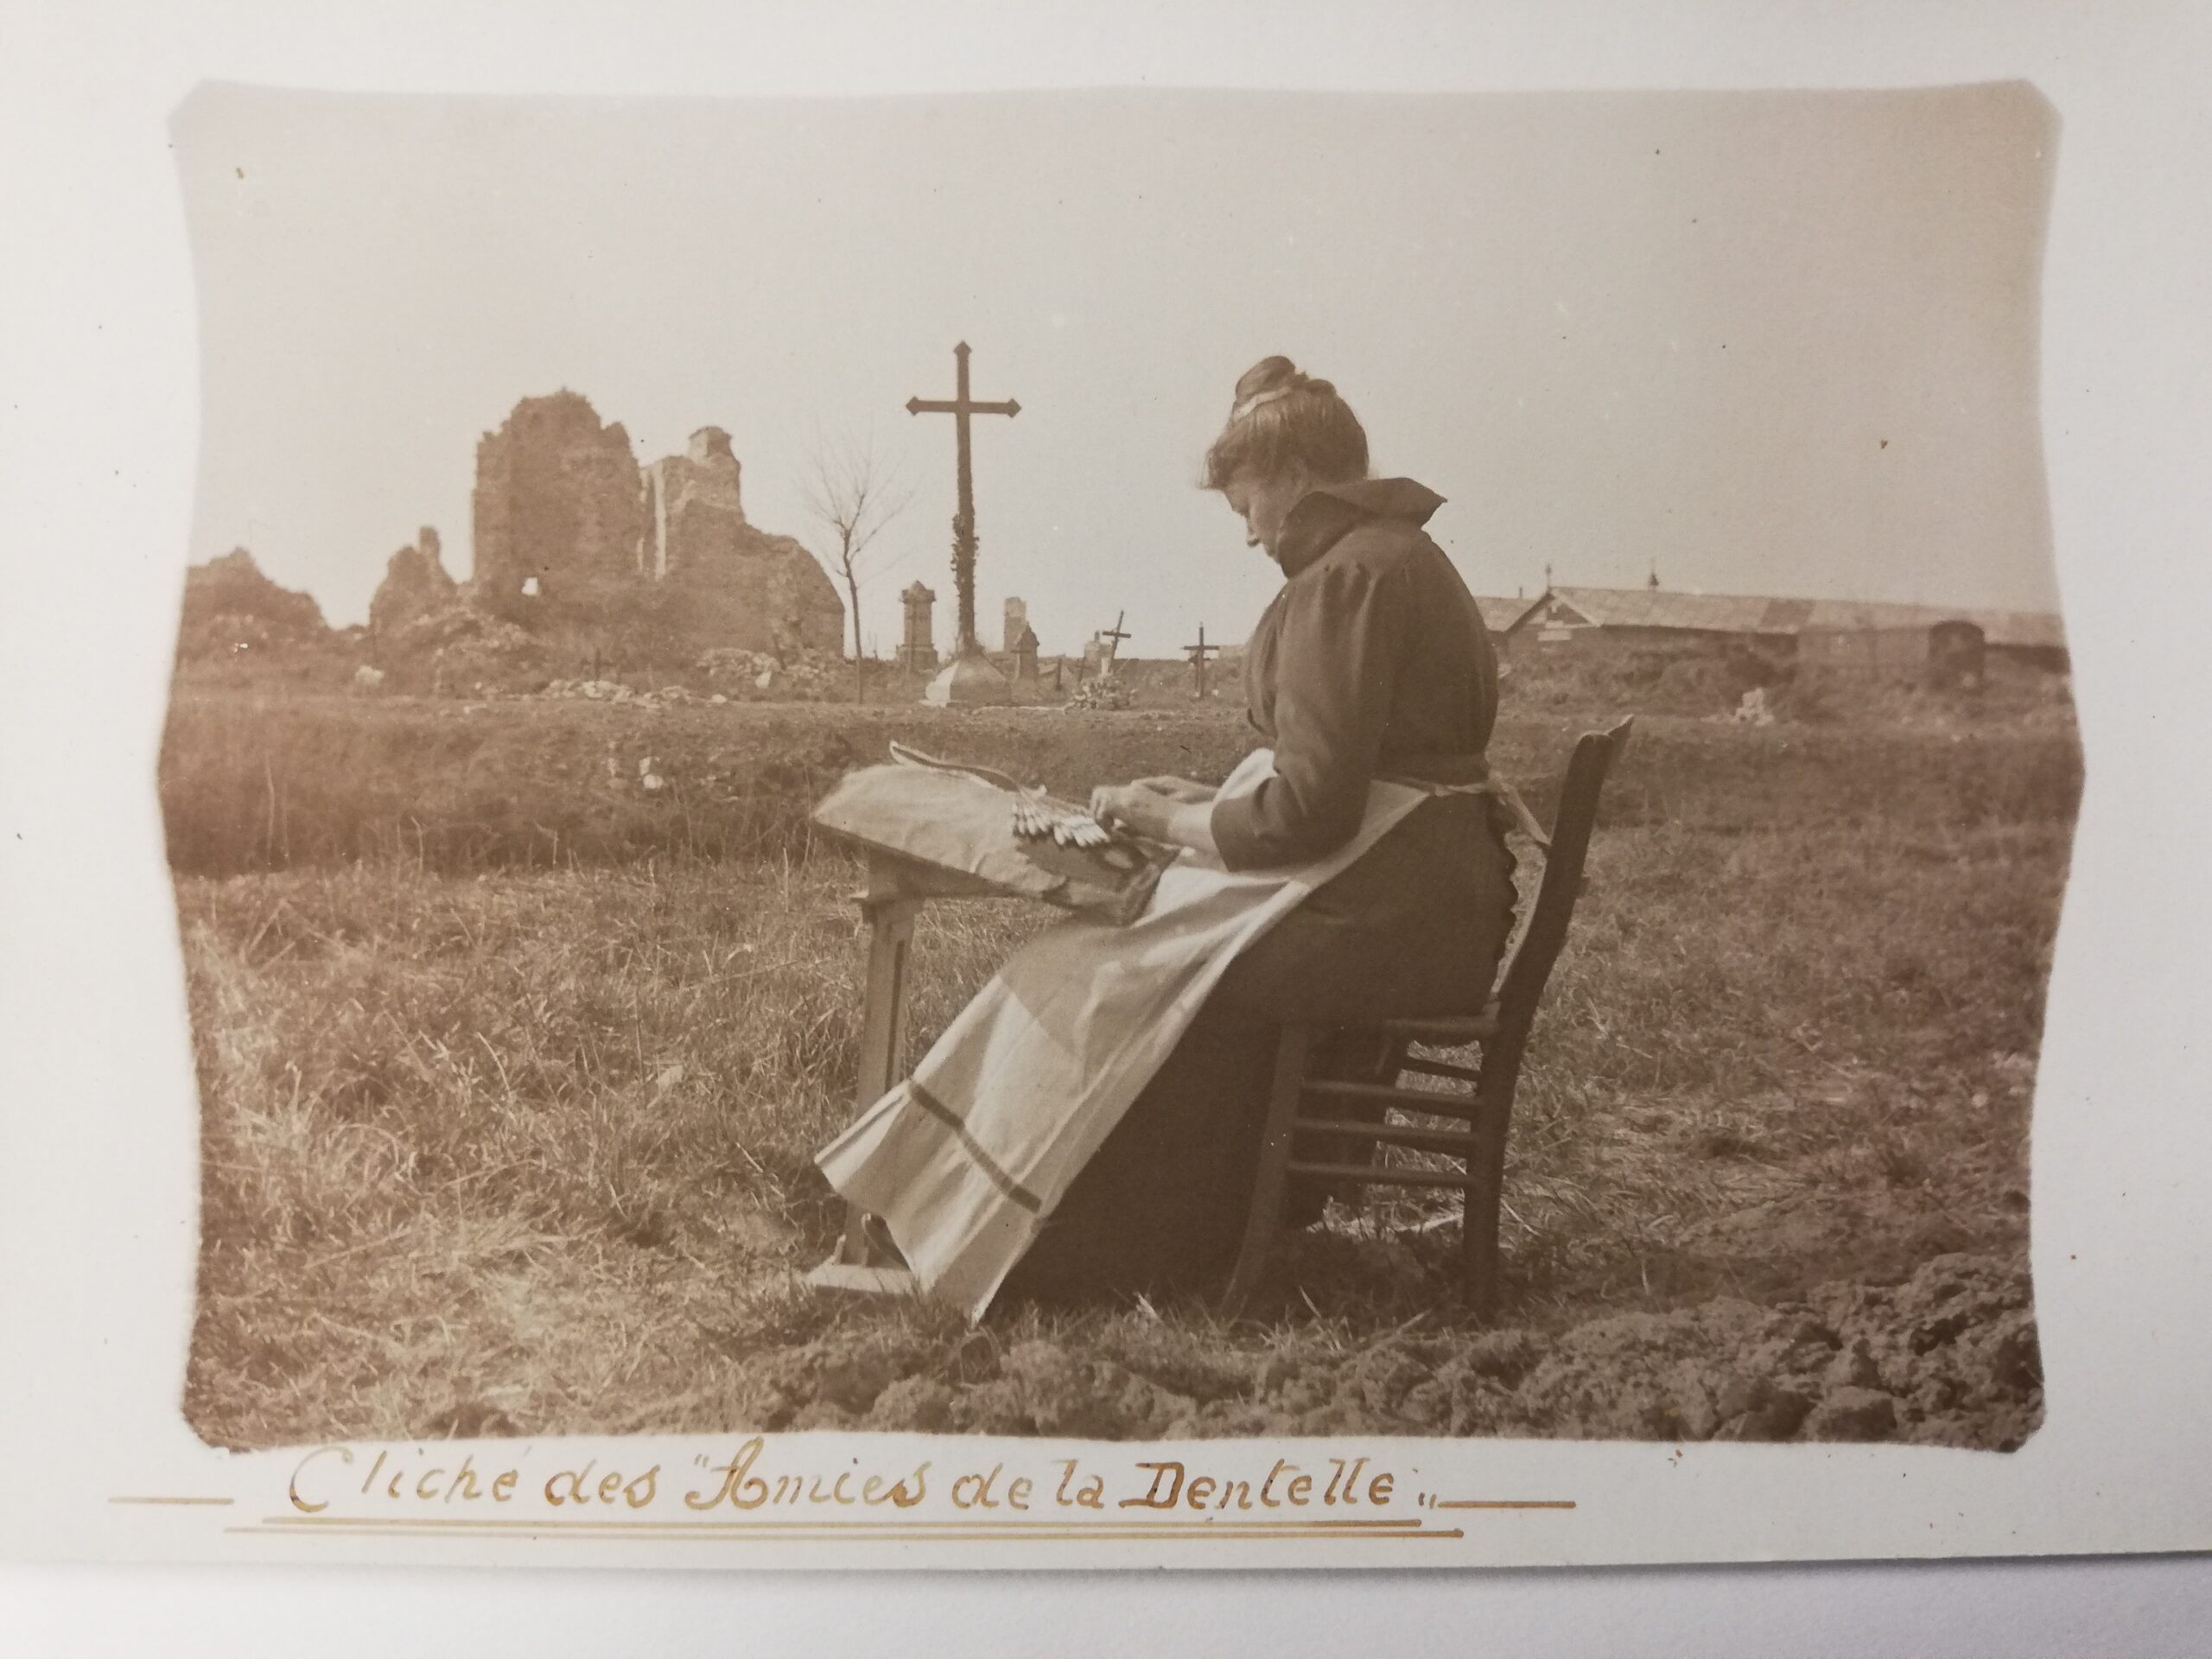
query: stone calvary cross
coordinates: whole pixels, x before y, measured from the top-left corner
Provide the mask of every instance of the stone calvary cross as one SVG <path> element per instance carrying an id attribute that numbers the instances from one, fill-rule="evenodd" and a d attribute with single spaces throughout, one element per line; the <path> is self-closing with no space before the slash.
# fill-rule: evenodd
<path id="1" fill-rule="evenodd" d="M 958 393 L 951 398 L 907 398 L 907 414 L 949 414 L 953 419 L 953 435 L 960 473 L 960 505 L 953 512 L 953 588 L 961 604 L 952 664 L 939 677 L 948 692 L 953 692 L 953 679 L 976 679 L 976 667 L 988 671 L 988 679 L 1003 680 L 976 638 L 976 467 L 969 458 L 969 416 L 1022 414 L 1022 405 L 1009 397 L 1002 403 L 981 403 L 969 396 L 967 340 L 952 348 Z M 938 686 L 931 686 L 931 702 L 980 702 L 980 696 L 937 696 Z M 972 688 L 992 702 L 1007 702 L 1003 691 L 989 696 L 981 683 Z M 963 675 L 956 675 L 965 658 L 972 666 Z"/>

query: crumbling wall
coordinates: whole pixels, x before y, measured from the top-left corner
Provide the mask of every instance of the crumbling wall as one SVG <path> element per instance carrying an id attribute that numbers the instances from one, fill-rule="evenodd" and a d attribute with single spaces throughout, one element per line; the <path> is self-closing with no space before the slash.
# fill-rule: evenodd
<path id="1" fill-rule="evenodd" d="M 642 575 L 652 579 L 712 574 L 738 555 L 746 524 L 741 499 L 741 472 L 727 431 L 709 426 L 693 434 L 686 454 L 657 460 L 647 470 L 645 534 L 639 544 L 639 566 Z"/>
<path id="2" fill-rule="evenodd" d="M 396 551 L 388 561 L 385 575 L 372 600 L 369 614 L 372 634 L 380 639 L 391 636 L 417 619 L 454 605 L 459 600 L 459 585 L 442 566 L 440 537 L 433 526 L 422 527 L 416 543 Z"/>
<path id="3" fill-rule="evenodd" d="M 503 425 L 480 440 L 474 507 L 474 568 L 465 594 L 470 607 L 524 626 L 556 653 L 636 662 L 687 660 L 714 646 L 791 653 L 842 648 L 845 608 L 826 571 L 798 542 L 754 529 L 743 512 L 741 468 L 727 431 L 710 426 L 695 432 L 686 452 L 639 468 L 622 425 L 602 422 L 584 397 L 565 391 L 519 402 Z"/>
<path id="4" fill-rule="evenodd" d="M 505 617 L 527 618 L 545 601 L 588 601 L 597 589 L 634 578 L 636 553 L 645 525 L 642 479 L 621 423 L 603 423 L 584 397 L 567 390 L 520 401 L 498 431 L 484 434 L 479 444 L 473 506 L 474 565 L 469 588 L 472 602 Z"/>
<path id="5" fill-rule="evenodd" d="M 794 538 L 763 532 L 747 523 L 742 507 L 741 468 L 726 431 L 709 426 L 693 435 L 686 454 L 655 461 L 646 473 L 646 506 L 635 568 L 645 577 L 681 591 L 685 630 L 702 643 L 786 655 L 803 651 L 840 651 L 843 641 L 845 607 L 825 569 Z"/>

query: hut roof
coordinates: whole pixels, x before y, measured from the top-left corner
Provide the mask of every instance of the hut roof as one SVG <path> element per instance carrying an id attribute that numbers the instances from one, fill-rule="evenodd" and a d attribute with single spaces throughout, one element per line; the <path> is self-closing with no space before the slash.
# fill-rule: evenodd
<path id="1" fill-rule="evenodd" d="M 1493 632 L 1502 632 L 1514 625 L 1524 614 L 1541 602 L 1541 596 L 1535 598 L 1522 596 L 1508 597 L 1476 594 L 1475 599 L 1489 629 Z"/>
<path id="2" fill-rule="evenodd" d="M 1926 629 L 1945 620 L 1968 620 L 1981 629 L 1987 644 L 2001 646 L 2061 647 L 2064 642 L 2062 620 L 2056 614 L 1884 601 L 1856 601 L 1699 594 L 1669 589 L 1554 587 L 1548 593 L 1592 626 L 1790 637 L 1807 632 Z M 1517 626 L 1541 601 L 1528 602 L 1514 622 Z"/>

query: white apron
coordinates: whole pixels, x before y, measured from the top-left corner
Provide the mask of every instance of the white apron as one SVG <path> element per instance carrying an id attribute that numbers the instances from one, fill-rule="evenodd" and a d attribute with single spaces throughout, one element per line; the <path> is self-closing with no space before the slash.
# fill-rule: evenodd
<path id="1" fill-rule="evenodd" d="M 1018 950 L 950 1024 L 918 1066 L 818 1154 L 817 1162 L 840 1196 L 880 1217 L 923 1288 L 980 1317 L 1055 1205 L 1179 1041 L 1230 963 L 1319 887 L 1360 858 L 1425 798 L 1421 788 L 1376 781 L 1357 834 L 1335 854 L 1304 867 L 1230 873 L 1204 855 L 1188 853 L 1164 871 L 1147 909 L 1125 927 L 1078 916 L 1048 931 Z M 1272 751 L 1250 754 L 1221 788 L 1224 796 L 1249 791 L 1272 773 Z"/>

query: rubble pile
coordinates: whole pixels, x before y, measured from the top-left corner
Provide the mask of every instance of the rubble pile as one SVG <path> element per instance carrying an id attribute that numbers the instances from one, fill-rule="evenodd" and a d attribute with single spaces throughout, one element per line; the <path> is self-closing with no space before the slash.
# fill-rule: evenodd
<path id="1" fill-rule="evenodd" d="M 694 666 L 715 689 L 736 701 L 850 701 L 854 694 L 853 668 L 842 655 L 817 650 L 791 651 L 780 658 L 772 653 L 734 647 L 716 647 L 700 655 Z"/>
<path id="2" fill-rule="evenodd" d="M 1131 696 L 1128 686 L 1117 677 L 1110 675 L 1085 682 L 1070 696 L 1065 706 L 1068 710 L 1125 710 L 1131 707 Z"/>
<path id="3" fill-rule="evenodd" d="M 1735 723 L 1764 726 L 1774 724 L 1776 715 L 1769 702 L 1766 689 L 1762 686 L 1755 686 L 1745 691 L 1737 707 L 1726 718 Z"/>
<path id="4" fill-rule="evenodd" d="M 394 629 L 380 644 L 386 665 L 403 665 L 412 671 L 409 677 L 426 679 L 437 690 L 497 690 L 533 672 L 543 664 L 543 648 L 525 629 L 463 603 L 455 603 L 421 615 Z"/>
<path id="5" fill-rule="evenodd" d="M 187 570 L 177 650 L 179 661 L 207 661 L 266 655 L 289 649 L 325 645 L 333 638 L 316 602 L 308 594 L 283 588 L 263 574 L 248 551 L 238 549 Z"/>
<path id="6" fill-rule="evenodd" d="M 723 705 L 732 701 L 725 693 L 701 694 L 678 684 L 640 690 L 622 682 L 603 678 L 553 679 L 537 694 L 547 697 L 602 702 L 615 705 L 649 709 L 675 706 Z"/>

